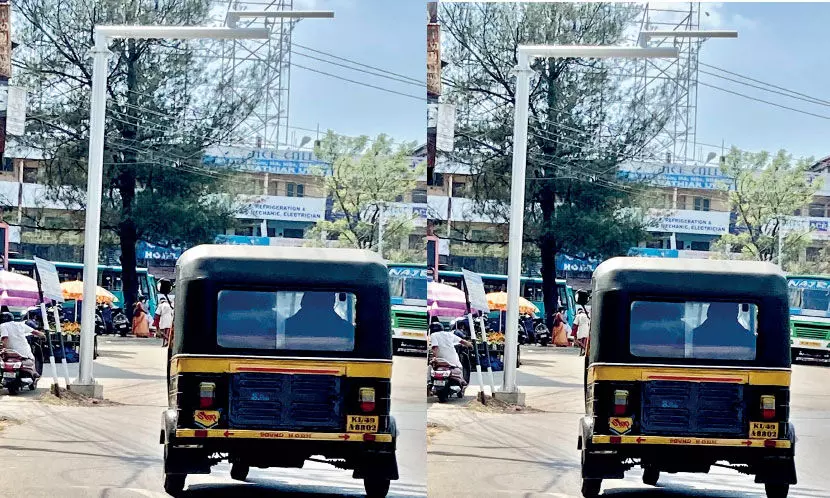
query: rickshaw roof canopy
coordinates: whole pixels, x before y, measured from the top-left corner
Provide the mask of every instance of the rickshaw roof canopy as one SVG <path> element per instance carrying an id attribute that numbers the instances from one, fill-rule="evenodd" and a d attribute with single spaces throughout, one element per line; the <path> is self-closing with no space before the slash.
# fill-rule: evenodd
<path id="1" fill-rule="evenodd" d="M 614 289 L 643 293 L 704 294 L 780 296 L 786 299 L 787 292 L 785 275 L 778 266 L 768 262 L 750 261 L 679 259 L 627 257 L 619 257 L 610 259 L 600 264 L 594 272 L 594 290 L 600 292 Z"/>
<path id="2" fill-rule="evenodd" d="M 200 245 L 184 252 L 177 264 L 177 286 L 189 281 L 209 278 L 217 282 L 262 284 L 286 282 L 297 283 L 305 282 L 315 286 L 330 284 L 335 286 L 364 287 L 388 286 L 388 272 L 381 257 L 376 253 L 367 250 L 339 248 L 322 248 L 225 245 Z"/>

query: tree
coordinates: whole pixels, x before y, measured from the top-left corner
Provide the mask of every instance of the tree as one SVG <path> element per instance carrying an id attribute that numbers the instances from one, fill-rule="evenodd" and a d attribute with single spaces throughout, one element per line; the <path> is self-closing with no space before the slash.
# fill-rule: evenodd
<path id="1" fill-rule="evenodd" d="M 346 137 L 329 131 L 315 148 L 316 158 L 332 165 L 331 175 L 325 178 L 327 195 L 333 199 L 332 220 L 321 220 L 305 236 L 313 243 L 319 242 L 324 235 L 331 240 L 337 240 L 340 246 L 376 250 L 381 236 L 384 255 L 394 255 L 398 258 L 423 260 L 423 250 L 419 251 L 420 259 L 417 254 L 404 254 L 400 251 L 395 251 L 395 245 L 412 232 L 413 214 L 396 212 L 395 204 L 415 188 L 418 180 L 424 173 L 424 168 L 412 168 L 410 153 L 415 147 L 414 143 L 397 144 L 383 133 L 372 140 L 367 137 Z"/>
<path id="2" fill-rule="evenodd" d="M 525 242 L 535 245 L 541 255 L 544 304 L 548 312 L 556 309 L 555 261 L 557 253 L 605 257 L 621 254 L 644 238 L 642 210 L 625 208 L 638 206 L 640 187 L 617 182 L 618 165 L 642 152 L 665 125 L 669 110 L 655 116 L 646 105 L 667 101 L 667 85 L 656 85 L 636 92 L 630 80 L 619 75 L 631 74 L 631 61 L 570 59 L 538 60 L 532 65 L 525 226 Z M 474 174 L 471 193 L 483 215 L 506 221 L 510 184 L 515 79 L 512 73 L 517 61 L 516 48 L 521 44 L 621 45 L 641 6 L 629 5 L 559 3 L 490 3 L 482 4 L 442 4 L 441 28 L 448 34 L 444 56 L 449 64 L 444 76 L 447 99 L 457 104 L 459 110 L 454 160 L 470 164 Z"/>
<path id="3" fill-rule="evenodd" d="M 102 227 L 116 235 L 120 246 L 125 305 L 129 308 L 137 297 L 136 242 L 143 239 L 159 245 L 192 244 L 205 241 L 234 222 L 232 198 L 215 194 L 230 191 L 230 176 L 202 169 L 201 164 L 204 148 L 230 138 L 236 125 L 249 115 L 259 97 L 257 87 L 262 70 L 251 69 L 242 74 L 251 81 L 251 89 L 233 88 L 214 60 L 197 56 L 214 42 L 127 39 L 112 41 L 107 90 L 108 101 L 105 131 Z M 92 73 L 87 54 L 93 42 L 93 26 L 111 24 L 180 25 L 208 25 L 212 1 L 208 0 L 21 0 L 15 3 L 19 47 L 15 52 L 15 76 L 19 83 L 33 90 L 38 97 L 31 100 L 26 142 L 47 152 L 46 180 L 54 198 L 85 206 L 90 94 Z"/>
<path id="4" fill-rule="evenodd" d="M 734 179 L 734 185 L 724 185 L 720 188 L 728 191 L 732 209 L 736 214 L 735 233 L 725 234 L 718 241 L 715 247 L 722 251 L 739 252 L 744 258 L 772 262 L 778 254 L 779 233 L 785 261 L 796 261 L 799 254 L 809 241 L 809 226 L 800 226 L 791 220 L 796 211 L 808 205 L 821 186 L 821 178 L 811 180 L 807 174 L 809 166 L 814 163 L 813 158 L 804 158 L 794 161 L 792 156 L 782 149 L 774 156 L 764 151 L 755 153 L 743 151 L 733 147 L 725 157 L 720 169 L 724 174 Z"/>

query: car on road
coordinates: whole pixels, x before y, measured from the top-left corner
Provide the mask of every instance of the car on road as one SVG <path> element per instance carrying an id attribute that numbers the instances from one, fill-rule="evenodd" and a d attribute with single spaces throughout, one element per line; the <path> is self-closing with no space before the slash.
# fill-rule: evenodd
<path id="1" fill-rule="evenodd" d="M 586 415 L 581 419 L 578 441 L 582 465 L 582 496 L 597 497 L 603 479 L 620 479 L 635 465 L 643 467 L 643 482 L 654 486 L 663 472 L 707 473 L 716 464 L 755 476 L 756 482 L 764 484 L 768 498 L 786 498 L 790 486 L 797 483 L 794 459 L 795 429 L 789 418 L 791 368 L 787 282 L 779 268 L 771 263 L 742 261 L 666 260 L 647 258 L 613 258 L 601 264 L 594 272 L 589 350 L 585 362 L 585 391 Z"/>

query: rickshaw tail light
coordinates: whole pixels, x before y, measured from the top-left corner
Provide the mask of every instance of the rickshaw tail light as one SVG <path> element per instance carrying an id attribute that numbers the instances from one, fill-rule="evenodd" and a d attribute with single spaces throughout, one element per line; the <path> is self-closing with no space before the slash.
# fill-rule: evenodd
<path id="1" fill-rule="evenodd" d="M 359 401 L 361 410 L 365 412 L 372 412 L 375 408 L 375 388 L 361 388 L 359 391 Z"/>
<path id="2" fill-rule="evenodd" d="M 627 412 L 628 408 L 628 402 L 629 392 L 626 390 L 614 390 L 614 415 L 623 415 Z"/>
<path id="3" fill-rule="evenodd" d="M 215 397 L 215 383 L 211 382 L 201 382 L 200 385 L 200 398 L 199 405 L 201 409 L 207 409 L 212 407 L 214 403 Z"/>
<path id="4" fill-rule="evenodd" d="M 776 413 L 775 404 L 775 397 L 771 395 L 762 395 L 761 398 L 761 406 L 762 418 L 767 419 L 771 419 L 775 418 Z"/>

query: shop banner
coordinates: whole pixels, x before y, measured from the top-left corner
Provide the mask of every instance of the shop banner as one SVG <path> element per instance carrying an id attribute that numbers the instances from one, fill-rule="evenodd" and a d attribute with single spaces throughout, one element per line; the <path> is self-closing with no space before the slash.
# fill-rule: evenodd
<path id="1" fill-rule="evenodd" d="M 472 310 L 478 310 L 487 313 L 490 311 L 482 279 L 480 275 L 474 272 L 462 268 L 462 272 L 469 305 Z"/>
<path id="2" fill-rule="evenodd" d="M 245 236 L 229 235 L 220 234 L 216 236 L 215 241 L 216 244 L 232 245 L 242 245 L 265 246 L 271 245 L 268 237 Z"/>
<path id="3" fill-rule="evenodd" d="M 637 247 L 629 248 L 628 256 L 637 257 L 666 258 L 679 258 L 679 251 L 671 249 L 643 248 Z"/>
<path id="4" fill-rule="evenodd" d="M 324 218 L 326 211 L 326 198 L 272 196 L 240 196 L 239 203 L 240 207 L 236 214 L 237 218 L 268 220 L 274 220 L 308 222 L 315 222 Z"/>
<path id="5" fill-rule="evenodd" d="M 645 230 L 653 232 L 683 233 L 713 235 L 718 236 L 728 232 L 730 224 L 730 212 L 683 210 L 666 210 L 650 209 L 646 219 L 647 225 Z"/>
<path id="6" fill-rule="evenodd" d="M 593 272 L 600 263 L 601 261 L 597 259 L 589 258 L 587 259 L 577 258 L 562 254 L 557 254 L 555 263 L 557 271 L 582 272 Z"/>
<path id="7" fill-rule="evenodd" d="M 231 169 L 241 171 L 261 173 L 305 175 L 331 175 L 331 165 L 317 159 L 311 151 L 293 150 L 264 149 L 237 147 L 215 147 L 207 149 L 203 158 L 203 163 L 208 167 L 220 169 Z"/>
<path id="8" fill-rule="evenodd" d="M 137 243 L 136 250 L 137 259 L 152 261 L 174 261 L 178 259 L 184 251 L 182 248 L 174 247 L 167 247 L 159 246 L 142 241 Z"/>
<path id="9" fill-rule="evenodd" d="M 43 297 L 58 302 L 64 302 L 63 293 L 60 284 L 58 273 L 54 263 L 35 256 L 33 257 L 37 270 L 37 275 L 40 283 L 41 291 Z"/>
<path id="10" fill-rule="evenodd" d="M 638 162 L 631 162 L 620 166 L 617 175 L 619 180 L 628 182 L 647 183 L 653 186 L 664 187 L 702 189 L 713 190 L 718 189 L 728 184 L 733 189 L 733 179 L 724 175 L 718 167 L 704 166 L 689 166 L 669 164 L 658 165 Z"/>

